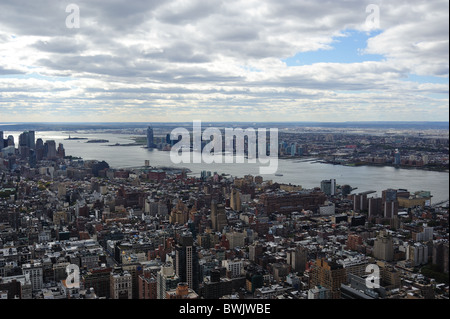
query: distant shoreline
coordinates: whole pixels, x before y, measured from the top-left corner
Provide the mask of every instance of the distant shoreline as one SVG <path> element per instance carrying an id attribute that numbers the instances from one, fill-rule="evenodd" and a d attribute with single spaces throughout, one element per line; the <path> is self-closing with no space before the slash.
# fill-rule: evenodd
<path id="1" fill-rule="evenodd" d="M 344 166 L 353 167 L 363 166 L 382 167 L 391 167 L 395 168 L 404 169 L 415 170 L 413 169 L 420 170 L 429 171 L 449 173 L 449 168 L 443 168 L 435 167 L 437 168 L 428 167 L 410 166 L 400 165 L 400 166 L 389 164 L 364 163 L 357 164 L 353 163 L 348 163 L 344 164 L 340 163 L 335 163 L 327 161 L 321 160 L 316 161 L 319 163 L 327 164 Z"/>
<path id="2" fill-rule="evenodd" d="M 225 126 L 232 127 L 269 127 L 267 126 L 276 127 L 321 128 L 330 129 L 334 128 L 339 129 L 368 129 L 389 130 L 393 129 L 404 130 L 449 130 L 450 126 L 448 121 L 391 121 L 331 122 L 304 122 L 300 121 L 280 122 L 272 122 L 268 121 L 262 122 L 215 122 L 203 121 L 205 125 Z M 192 121 L 190 122 L 87 122 L 0 122 L 0 130 L 5 131 L 20 131 L 26 130 L 47 131 L 96 130 L 125 129 L 123 128 L 138 129 L 144 129 L 149 125 L 155 128 L 161 127 L 162 128 L 173 127 L 192 126 Z"/>

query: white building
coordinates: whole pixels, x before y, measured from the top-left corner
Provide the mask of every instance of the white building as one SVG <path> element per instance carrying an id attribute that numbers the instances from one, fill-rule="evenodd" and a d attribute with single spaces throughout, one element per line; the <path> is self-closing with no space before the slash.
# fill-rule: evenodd
<path id="1" fill-rule="evenodd" d="M 417 234 L 416 237 L 416 241 L 420 241 L 427 242 L 433 240 L 433 227 L 423 227 L 423 231 L 422 232 Z"/>
<path id="2" fill-rule="evenodd" d="M 243 270 L 244 265 L 242 260 L 222 260 L 222 266 L 226 268 L 231 274 L 232 278 L 234 278 L 242 276 Z"/>
<path id="3" fill-rule="evenodd" d="M 168 262 L 162 266 L 160 271 L 157 274 L 157 299 L 166 299 L 166 292 L 170 290 L 175 289 L 180 281 L 180 279 L 175 273 L 174 267 L 172 262 Z"/>
<path id="4" fill-rule="evenodd" d="M 424 244 L 420 243 L 415 243 L 413 244 L 409 244 L 407 245 L 406 254 L 406 259 L 412 262 L 412 266 L 418 266 L 423 265 L 428 263 L 428 246 Z"/>
<path id="5" fill-rule="evenodd" d="M 111 299 L 132 299 L 132 278 L 131 274 L 127 271 L 121 271 L 119 272 L 112 272 L 110 276 L 110 295 Z"/>
<path id="6" fill-rule="evenodd" d="M 33 292 L 36 291 L 41 290 L 43 286 L 43 267 L 41 263 L 37 262 L 33 263 L 31 263 L 23 264 L 22 267 L 23 275 L 27 276 L 31 282 L 31 284 Z"/>
<path id="7" fill-rule="evenodd" d="M 331 291 L 328 289 L 324 287 L 320 286 L 316 286 L 308 290 L 308 299 L 331 299 Z"/>
<path id="8" fill-rule="evenodd" d="M 368 260 L 366 256 L 364 255 L 358 255 L 351 257 L 341 260 L 337 260 L 338 263 L 343 265 L 343 266 L 346 270 L 347 274 L 353 274 L 361 277 L 365 275 L 366 275 L 366 269 L 368 265 Z"/>

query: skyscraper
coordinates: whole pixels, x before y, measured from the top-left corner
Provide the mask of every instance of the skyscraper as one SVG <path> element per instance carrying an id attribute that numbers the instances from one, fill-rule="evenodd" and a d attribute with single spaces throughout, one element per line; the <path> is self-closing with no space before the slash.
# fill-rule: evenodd
<path id="1" fill-rule="evenodd" d="M 29 141 L 28 132 L 24 132 L 19 135 L 19 147 L 22 146 L 28 146 Z"/>
<path id="2" fill-rule="evenodd" d="M 357 212 L 368 210 L 368 202 L 367 195 L 370 194 L 370 190 L 369 192 L 364 192 L 356 194 L 352 194 L 353 206 L 353 210 Z"/>
<path id="3" fill-rule="evenodd" d="M 4 139 L 3 135 L 4 135 L 3 131 L 0 131 L 0 151 L 3 149 L 4 145 Z"/>
<path id="4" fill-rule="evenodd" d="M 176 246 L 175 255 L 175 271 L 181 282 L 186 282 L 191 289 L 198 292 L 199 284 L 199 273 L 198 256 L 194 244 L 192 235 L 187 232 L 181 235 L 179 242 Z"/>
<path id="5" fill-rule="evenodd" d="M 373 197 L 368 199 L 368 217 L 373 218 L 371 217 L 382 216 L 383 214 L 383 210 L 384 204 L 383 206 L 382 198 L 378 197 Z"/>
<path id="6" fill-rule="evenodd" d="M 35 131 L 29 131 L 28 134 L 28 147 L 30 147 L 30 149 L 35 149 L 36 146 L 35 141 Z"/>
<path id="7" fill-rule="evenodd" d="M 335 179 L 332 179 L 328 180 L 322 180 L 321 183 L 321 191 L 325 193 L 326 195 L 333 196 L 336 194 L 336 181 Z"/>
<path id="8" fill-rule="evenodd" d="M 58 157 L 63 158 L 65 157 L 65 151 L 64 147 L 62 143 L 59 143 L 58 150 L 57 148 L 57 153 Z"/>
<path id="9" fill-rule="evenodd" d="M 289 249 L 287 253 L 287 263 L 291 266 L 294 271 L 299 272 L 304 272 L 306 268 L 306 264 L 308 259 L 308 249 L 304 246 L 299 245 L 294 248 Z"/>
<path id="10" fill-rule="evenodd" d="M 11 135 L 9 135 L 7 139 L 7 146 L 15 146 L 14 137 Z"/>
<path id="11" fill-rule="evenodd" d="M 397 190 L 393 189 L 382 190 L 382 200 L 383 204 L 384 216 L 386 218 L 392 218 L 398 214 L 398 209 L 399 205 L 397 197 Z"/>
<path id="12" fill-rule="evenodd" d="M 189 214 L 188 208 L 182 200 L 179 200 L 177 204 L 172 210 L 170 214 L 170 218 L 169 219 L 170 223 L 174 224 L 178 224 L 182 225 L 186 224 L 188 220 Z"/>
<path id="13" fill-rule="evenodd" d="M 39 137 L 36 141 L 36 146 L 35 144 L 36 150 L 36 160 L 39 161 L 43 159 L 44 155 L 44 144 L 42 139 L 40 138 Z"/>
<path id="14" fill-rule="evenodd" d="M 166 299 L 166 292 L 177 287 L 177 285 L 180 281 L 180 279 L 175 273 L 174 268 L 172 263 L 168 262 L 162 266 L 160 271 L 157 274 L 157 299 Z"/>
<path id="15" fill-rule="evenodd" d="M 383 209 L 384 207 L 384 217 L 387 218 L 393 218 L 397 216 L 398 216 L 399 205 L 398 201 L 385 201 L 384 204 Z"/>
<path id="16" fill-rule="evenodd" d="M 230 198 L 230 207 L 235 211 L 240 211 L 241 209 L 241 195 L 239 191 L 237 189 L 233 188 L 231 191 Z"/>
<path id="17" fill-rule="evenodd" d="M 31 168 L 32 168 L 36 167 L 37 157 L 36 158 L 36 153 L 34 149 L 30 149 L 29 158 L 29 164 Z"/>
<path id="18" fill-rule="evenodd" d="M 222 204 L 217 204 L 217 202 L 212 200 L 211 205 L 211 214 L 210 216 L 212 225 L 212 229 L 216 231 L 222 232 L 224 227 L 228 224 L 227 218 L 224 205 Z"/>
<path id="19" fill-rule="evenodd" d="M 44 147 L 44 157 L 48 158 L 49 159 L 56 158 L 57 155 L 56 144 L 54 140 L 49 140 L 45 142 Z"/>
<path id="20" fill-rule="evenodd" d="M 249 245 L 249 259 L 252 261 L 256 262 L 257 259 L 262 255 L 264 250 L 263 245 L 256 241 L 251 245 Z"/>
<path id="21" fill-rule="evenodd" d="M 382 196 L 383 202 L 392 201 L 398 200 L 397 199 L 397 190 L 393 189 L 382 190 Z"/>
<path id="22" fill-rule="evenodd" d="M 295 144 L 291 144 L 291 150 L 290 148 L 291 156 L 295 156 L 296 155 L 296 151 L 297 145 Z"/>
<path id="23" fill-rule="evenodd" d="M 19 135 L 19 147 L 27 147 L 31 149 L 35 149 L 36 146 L 35 141 L 35 131 L 26 131 Z"/>
<path id="24" fill-rule="evenodd" d="M 151 126 L 150 125 L 147 129 L 147 148 L 155 148 L 154 139 L 154 135 L 153 130 Z"/>

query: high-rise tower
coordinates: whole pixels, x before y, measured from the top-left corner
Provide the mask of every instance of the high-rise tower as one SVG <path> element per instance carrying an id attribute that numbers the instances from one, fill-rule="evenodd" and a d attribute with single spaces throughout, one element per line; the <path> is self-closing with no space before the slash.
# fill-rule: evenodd
<path id="1" fill-rule="evenodd" d="M 36 148 L 35 137 L 35 131 L 29 131 L 28 134 L 28 147 L 30 147 L 30 149 L 34 149 Z"/>
<path id="2" fill-rule="evenodd" d="M 177 285 L 180 281 L 180 279 L 175 273 L 173 265 L 171 262 L 167 262 L 166 264 L 162 265 L 161 270 L 157 274 L 157 299 L 166 299 L 166 292 L 177 287 Z"/>
<path id="3" fill-rule="evenodd" d="M 179 242 L 176 246 L 175 252 L 176 256 L 175 261 L 175 271 L 181 282 L 187 282 L 188 286 L 195 291 L 198 291 L 199 285 L 199 270 L 198 257 L 196 249 L 194 245 L 193 238 L 190 233 L 186 232 L 181 235 Z"/>
<path id="4" fill-rule="evenodd" d="M 222 204 L 217 204 L 217 202 L 213 200 L 211 203 L 211 214 L 210 216 L 212 225 L 212 229 L 216 231 L 222 232 L 224 227 L 228 224 L 227 218 L 225 210 L 225 206 Z"/>
<path id="5" fill-rule="evenodd" d="M 56 158 L 57 155 L 56 144 L 54 140 L 47 140 L 44 144 L 44 157 L 51 159 Z"/>
<path id="6" fill-rule="evenodd" d="M 154 136 L 153 129 L 150 125 L 147 129 L 147 148 L 155 148 L 154 140 Z"/>
<path id="7" fill-rule="evenodd" d="M 233 188 L 232 188 L 230 196 L 230 207 L 235 211 L 240 211 L 241 209 L 241 195 L 239 191 L 237 189 Z"/>
<path id="8" fill-rule="evenodd" d="M 329 180 L 325 180 L 321 181 L 321 189 L 326 195 L 333 196 L 336 194 L 336 181 L 335 179 L 331 179 Z"/>

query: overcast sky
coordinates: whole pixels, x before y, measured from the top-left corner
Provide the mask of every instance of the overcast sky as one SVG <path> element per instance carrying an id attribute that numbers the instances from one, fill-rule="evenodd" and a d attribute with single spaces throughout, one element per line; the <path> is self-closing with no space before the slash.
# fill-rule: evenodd
<path id="1" fill-rule="evenodd" d="M 86 122 L 114 121 L 149 122 L 191 121 L 195 119 L 206 121 L 388 121 L 396 120 L 427 121 L 448 121 L 449 29 L 449 0 L 423 1 L 379 1 L 229 0 L 132 0 L 124 1 L 0 0 L 0 122 L 65 121 Z"/>

